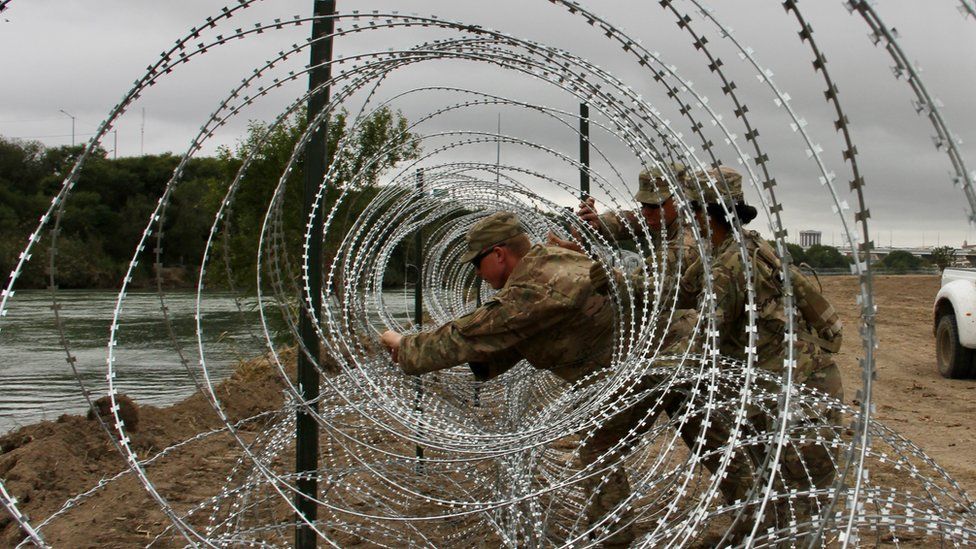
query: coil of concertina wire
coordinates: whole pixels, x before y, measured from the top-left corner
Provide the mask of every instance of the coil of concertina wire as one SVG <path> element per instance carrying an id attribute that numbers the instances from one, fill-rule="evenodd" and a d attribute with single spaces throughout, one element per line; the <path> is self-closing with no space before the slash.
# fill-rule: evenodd
<path id="1" fill-rule="evenodd" d="M 197 272 L 196 313 L 192 331 L 174 322 L 161 279 L 156 282 L 161 314 L 177 359 L 225 425 L 146 456 L 134 449 L 118 408 L 119 380 L 129 375 L 118 359 L 127 326 L 123 308 L 140 262 L 162 266 L 163 229 L 190 160 L 209 149 L 223 126 L 250 117 L 270 100 L 307 82 L 310 40 L 285 46 L 239 81 L 201 125 L 143 227 L 118 294 L 104 355 L 112 418 L 101 424 L 129 468 L 70 498 L 50 517 L 29 517 L 0 478 L 0 501 L 25 535 L 22 545 L 46 546 L 45 527 L 125 476 L 134 475 L 170 521 L 148 544 L 290 546 L 296 525 L 296 473 L 290 469 L 297 409 L 311 413 L 321 432 L 317 521 L 308 524 L 324 545 L 461 546 L 475 538 L 493 546 L 599 546 L 628 537 L 645 546 L 779 545 L 970 544 L 975 533 L 971 499 L 959 485 L 918 447 L 871 418 L 876 346 L 865 179 L 839 85 L 827 69 L 826 50 L 797 0 L 780 4 L 799 27 L 797 38 L 813 55 L 811 77 L 823 80 L 825 101 L 836 116 L 837 146 L 821 145 L 797 107 L 756 52 L 701 2 L 661 0 L 658 24 L 676 24 L 723 96 L 710 99 L 665 58 L 579 2 L 555 0 L 539 3 L 610 57 L 616 70 L 601 68 L 587 52 L 572 52 L 466 21 L 361 9 L 335 14 L 335 43 L 399 44 L 390 48 L 342 49 L 329 64 L 332 77 L 319 88 L 292 96 L 226 182 Z M 525 362 L 485 383 L 462 366 L 415 378 L 404 375 L 377 342 L 380 330 L 425 331 L 472 311 L 494 294 L 460 258 L 471 225 L 498 210 L 516 212 L 533 241 L 544 242 L 550 231 L 572 241 L 607 268 L 636 269 L 640 276 L 609 279 L 617 320 L 611 366 L 570 384 Z M 796 382 L 797 315 L 781 192 L 773 153 L 760 136 L 770 125 L 785 128 L 807 157 L 852 249 L 862 324 L 847 327 L 848 344 L 863 344 L 862 387 L 849 388 L 857 408 Z M 62 215 L 101 140 L 153 85 L 176 78 L 210 52 L 233 50 L 239 42 L 284 40 L 315 18 L 295 16 L 238 26 L 256 0 L 238 0 L 189 30 L 142 75 L 102 122 L 31 235 L 0 299 L 0 318 L 17 305 L 15 290 L 27 262 L 47 262 L 56 330 L 84 399 L 91 405 L 104 392 L 83 379 L 65 332 L 57 288 Z M 783 369 L 759 368 L 756 260 L 746 247 L 745 227 L 728 207 L 746 289 L 745 353 L 739 359 L 721 355 L 710 228 L 698 224 L 691 204 L 706 191 L 723 193 L 730 181 L 704 174 L 721 164 L 737 168 L 768 229 L 779 258 L 786 357 Z M 599 211 L 634 209 L 635 170 L 660 169 L 675 197 L 680 221 L 693 236 L 705 276 L 688 345 L 679 354 L 662 343 L 677 319 L 677 289 L 665 273 L 688 270 L 684 257 L 669 265 L 659 232 L 642 220 L 629 234 L 630 250 L 573 214 L 580 192 L 571 174 L 586 171 Z M 261 326 L 251 334 L 285 387 L 284 406 L 239 420 L 228 414 L 213 376 L 206 305 L 214 279 L 230 286 L 243 311 L 251 293 L 239 281 L 255 280 Z M 936 128 L 935 146 L 949 156 L 950 176 L 975 212 L 974 178 L 946 118 L 894 33 L 871 3 L 851 1 L 837 5 L 861 17 L 916 98 L 911 107 Z M 151 473 L 160 458 L 216 435 L 230 435 L 240 455 L 218 494 L 190 506 L 176 505 Z M 247 248 L 255 272 L 240 272 L 239 225 L 261 148 L 301 115 L 310 97 L 327 93 L 326 107 L 304 127 L 273 190 L 260 198 L 260 231 Z M 324 229 L 318 234 L 291 195 L 311 134 L 344 116 L 349 129 L 338 142 L 312 208 L 323 213 Z M 433 80 L 419 86 L 408 75 L 430 76 L 430 67 L 484 71 L 524 85 L 526 90 Z M 357 138 L 377 115 L 405 111 L 410 119 L 356 163 Z M 304 402 L 290 370 L 298 352 L 309 356 L 323 375 L 317 411 Z M 406 297 L 384 290 L 384 278 L 394 271 L 423 288 L 424 324 L 418 327 L 402 310 Z M 323 282 L 323 309 L 309 310 L 309 247 L 314 240 L 332 244 Z M 586 461 L 581 454 L 595 435 L 629 414 L 636 415 L 606 452 Z M 580 140 L 579 103 L 589 106 L 591 165 L 581 163 L 571 145 Z M 624 477 L 630 490 L 597 517 L 587 513 Z M 420 152 L 385 173 L 375 185 L 375 171 L 405 146 Z M 468 122 L 500 113 L 519 122 L 504 132 Z M 306 315 L 312 316 L 320 348 L 305 348 L 297 326 Z M 681 411 L 665 410 L 665 394 L 681 389 L 689 399 Z M 722 490 L 742 475 L 751 479 L 733 499 Z M 750 116 L 769 101 L 781 118 Z M 535 125 L 558 137 L 546 140 L 519 129 Z M 690 184 L 681 183 L 672 162 L 689 166 Z M 835 184 L 848 177 L 853 209 Z M 840 177 L 828 166 L 840 157 L 850 172 Z M 295 225 L 302 227 L 300 246 L 288 241 Z M 419 231 L 425 253 L 409 255 Z M 742 67 L 761 87 L 741 85 Z M 976 14 L 971 2 L 957 6 L 963 17 Z M 728 433 L 718 445 L 712 439 L 717 425 Z M 43 238 L 48 244 L 46 257 L 34 257 Z M 742 61 L 733 71 L 722 55 Z"/>

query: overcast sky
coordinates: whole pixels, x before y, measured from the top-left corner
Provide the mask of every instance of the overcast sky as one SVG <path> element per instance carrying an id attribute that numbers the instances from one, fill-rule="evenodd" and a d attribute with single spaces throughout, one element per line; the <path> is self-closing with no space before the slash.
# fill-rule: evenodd
<path id="1" fill-rule="evenodd" d="M 53 146 L 71 143 L 73 115 L 77 142 L 85 141 L 159 54 L 225 4 L 203 0 L 14 0 L 0 16 L 0 46 L 4 85 L 0 87 L 0 136 L 34 140 Z M 866 182 L 872 232 L 881 245 L 959 244 L 976 239 L 966 220 L 966 204 L 962 191 L 951 186 L 949 157 L 932 145 L 933 126 L 913 111 L 908 84 L 893 77 L 890 57 L 868 39 L 869 28 L 859 16 L 849 14 L 840 1 L 798 2 L 813 27 L 850 120 Z M 230 89 L 277 52 L 306 39 L 308 25 L 250 36 L 216 49 L 177 69 L 144 94 L 117 122 L 118 155 L 183 151 Z M 567 50 L 606 69 L 660 111 L 696 148 L 686 121 L 648 71 L 597 28 L 545 0 L 338 1 L 340 10 L 404 10 L 478 25 Z M 965 143 L 960 147 L 970 172 L 976 170 L 976 19 L 960 14 L 958 0 L 880 0 L 875 7 L 888 26 L 897 28 L 901 46 L 920 68 L 927 90 L 944 104 L 943 114 L 953 132 Z M 675 1 L 677 8 L 692 15 L 694 28 L 705 35 L 746 102 L 777 181 L 789 231 L 820 229 L 826 243 L 841 244 L 840 225 L 803 143 L 790 129 L 790 121 L 731 45 L 686 2 Z M 834 113 L 823 100 L 824 82 L 812 71 L 810 50 L 797 39 L 797 22 L 774 0 L 716 2 L 714 15 L 773 72 L 778 86 L 792 97 L 792 106 L 809 124 L 810 135 L 824 147 L 823 162 L 838 175 L 837 190 L 853 204 L 846 185 L 850 173 L 839 152 L 844 148 L 833 129 Z M 652 0 L 590 1 L 582 3 L 657 53 L 704 96 L 736 134 L 744 134 L 705 59 L 668 11 Z M 420 86 L 458 86 L 569 111 L 576 110 L 576 100 L 552 85 L 481 63 L 447 61 L 420 64 L 396 71 L 376 90 L 375 102 Z M 545 117 L 516 107 L 490 107 L 443 116 L 417 129 L 423 134 L 453 130 L 494 131 L 500 113 L 503 134 L 532 141 L 575 158 L 576 137 Z M 414 28 L 359 33 L 336 41 L 337 56 L 383 51 L 456 35 L 435 29 Z M 203 153 L 210 154 L 220 145 L 233 145 L 251 119 L 271 120 L 302 91 L 304 79 L 245 110 L 205 143 Z M 312 1 L 266 0 L 226 22 L 220 34 L 310 12 Z M 502 148 L 502 163 L 526 167 L 571 184 L 577 180 L 572 168 L 551 155 L 508 144 Z M 594 131 L 594 141 L 631 183 L 640 163 L 614 136 Z M 412 120 L 461 99 L 457 94 L 414 94 L 394 103 Z M 447 151 L 437 161 L 466 160 L 494 162 L 494 146 Z M 279 75 L 302 68 L 305 53 L 283 64 Z M 721 147 L 717 156 L 733 165 L 735 153 Z M 555 193 L 550 197 L 563 205 L 572 203 L 572 195 Z M 445 137 L 425 142 L 426 151 L 449 142 Z M 595 158 L 594 169 L 608 174 L 608 166 Z M 112 134 L 102 144 L 110 152 L 116 147 Z M 357 96 L 348 103 L 351 111 L 363 100 Z M 721 134 L 708 133 L 721 145 Z M 695 115 L 707 123 L 703 110 Z"/>

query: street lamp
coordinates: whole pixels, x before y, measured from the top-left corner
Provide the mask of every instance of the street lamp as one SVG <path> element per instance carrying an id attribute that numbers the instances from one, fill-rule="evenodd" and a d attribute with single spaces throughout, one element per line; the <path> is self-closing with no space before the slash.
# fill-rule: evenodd
<path id="1" fill-rule="evenodd" d="M 72 148 L 75 144 L 75 116 L 74 116 L 67 112 L 63 109 L 59 109 L 60 112 L 71 118 L 72 124 L 72 143 L 71 141 Z"/>

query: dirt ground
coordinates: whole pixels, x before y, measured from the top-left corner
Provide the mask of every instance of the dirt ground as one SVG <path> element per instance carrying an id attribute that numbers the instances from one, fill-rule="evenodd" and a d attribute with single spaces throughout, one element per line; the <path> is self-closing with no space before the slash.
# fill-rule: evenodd
<path id="1" fill-rule="evenodd" d="M 976 412 L 976 379 L 952 380 L 941 377 L 935 364 L 935 343 L 933 331 L 932 304 L 940 285 L 939 277 L 935 275 L 891 275 L 874 277 L 874 293 L 878 310 L 876 326 L 880 345 L 876 356 L 877 378 L 874 387 L 875 419 L 914 442 L 947 471 L 971 494 L 976 491 Z M 857 332 L 859 308 L 855 301 L 858 281 L 853 277 L 824 277 L 824 291 L 843 319 L 846 327 L 844 344 L 838 358 L 844 377 L 846 401 L 854 402 L 856 389 L 863 385 L 858 360 L 865 355 Z"/>
<path id="2" fill-rule="evenodd" d="M 120 455 L 97 422 L 81 416 L 63 415 L 59 419 L 25 427 L 0 438 L 0 477 L 34 525 L 58 510 L 66 500 L 89 489 L 126 468 Z M 45 540 L 54 547 L 127 547 L 144 546 L 171 523 L 134 475 L 126 474 L 42 529 Z M 189 444 L 165 456 L 148 469 L 150 479 L 163 497 L 167 498 L 177 512 L 185 511 L 219 492 L 226 476 L 241 454 L 240 446 L 228 434 L 218 434 Z M 223 426 L 207 399 L 199 393 L 167 409 L 148 406 L 139 408 L 138 430 L 131 433 L 131 445 L 141 459 L 151 457 L 164 448 Z M 238 421 L 281 406 L 283 386 L 273 370 L 256 361 L 241 365 L 231 378 L 218 386 L 216 393 L 231 421 Z M 0 547 L 13 547 L 24 535 L 5 511 L 0 517 Z M 242 426 L 242 436 L 248 443 L 260 430 L 263 423 L 259 420 Z"/>
<path id="3" fill-rule="evenodd" d="M 976 453 L 976 433 L 973 429 L 976 380 L 946 380 L 937 373 L 930 306 L 939 286 L 938 276 L 883 276 L 874 279 L 880 347 L 877 357 L 877 379 L 874 396 L 878 420 L 916 443 L 971 493 L 976 491 L 976 466 L 970 460 Z M 76 416 L 64 416 L 58 420 L 29 426 L 0 438 L 0 477 L 35 525 L 59 508 L 65 500 L 96 485 L 98 481 L 126 467 L 95 421 Z M 170 522 L 137 479 L 129 473 L 44 528 L 44 539 L 56 547 L 130 547 L 148 544 Z M 226 433 L 185 445 L 152 465 L 149 475 L 157 490 L 181 512 L 218 493 L 241 452 L 236 442 Z M 222 425 L 205 398 L 199 394 L 169 408 L 141 407 L 138 431 L 131 438 L 141 458 L 152 455 L 160 449 Z M 217 390 L 230 418 L 236 420 L 282 406 L 281 385 L 275 372 L 254 362 L 246 364 Z M 843 370 L 847 403 L 853 402 L 861 383 L 858 359 L 864 355 L 857 332 L 859 309 L 855 301 L 858 281 L 852 277 L 824 277 L 824 290 L 846 323 L 845 340 L 838 362 Z M 3 513 L 0 517 L 0 546 L 14 546 L 23 536 L 10 518 Z M 245 441 L 257 436 L 263 424 L 259 421 L 243 427 Z M 182 545 L 180 538 L 171 538 L 160 546 Z"/>

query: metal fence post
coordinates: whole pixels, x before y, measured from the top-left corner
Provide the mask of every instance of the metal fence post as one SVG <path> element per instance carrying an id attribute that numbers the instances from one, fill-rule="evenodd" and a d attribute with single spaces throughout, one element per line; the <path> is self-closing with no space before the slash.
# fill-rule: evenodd
<path id="1" fill-rule="evenodd" d="M 580 161 L 581 165 L 580 170 L 580 180 L 581 200 L 585 201 L 590 193 L 590 183 L 589 168 L 590 164 L 589 129 L 589 109 L 587 103 L 580 103 L 580 137 L 579 141 Z"/>
<path id="2" fill-rule="evenodd" d="M 320 348 L 314 322 L 321 310 L 322 270 L 322 244 L 321 235 L 323 224 L 322 203 L 311 220 L 311 237 L 307 253 L 308 273 L 307 295 L 303 296 L 311 308 L 301 317 L 300 336 L 309 355 L 298 353 L 297 379 L 302 398 L 314 411 L 318 412 L 319 376 L 315 363 Z M 310 526 L 317 518 L 317 496 L 319 449 L 319 431 L 315 417 L 299 408 L 296 419 L 296 470 L 297 474 L 295 504 L 300 516 L 296 517 L 295 545 L 300 549 L 311 549 L 317 546 L 317 534 Z M 332 35 L 334 31 L 335 0 L 315 0 L 313 11 L 315 18 L 312 25 L 312 38 L 317 39 L 310 46 L 309 90 L 314 89 L 331 80 L 331 67 L 327 64 L 332 58 Z M 305 153 L 304 166 L 304 214 L 308 216 L 325 175 L 327 164 L 327 146 L 328 124 L 323 124 L 312 134 Z M 329 99 L 329 87 L 309 97 L 307 118 L 310 122 L 322 111 Z"/>
<path id="3" fill-rule="evenodd" d="M 414 322 L 418 331 L 422 329 L 423 321 L 423 240 L 422 227 L 418 227 L 415 237 L 415 247 L 417 279 L 415 287 Z M 423 381 L 421 375 L 415 378 L 416 387 L 415 410 L 418 414 L 423 413 L 422 403 L 423 393 Z M 418 473 L 423 473 L 424 448 L 417 443 L 416 448 L 417 465 L 416 469 Z M 423 192 L 424 181 L 423 170 L 417 170 L 416 187 L 419 193 Z"/>

